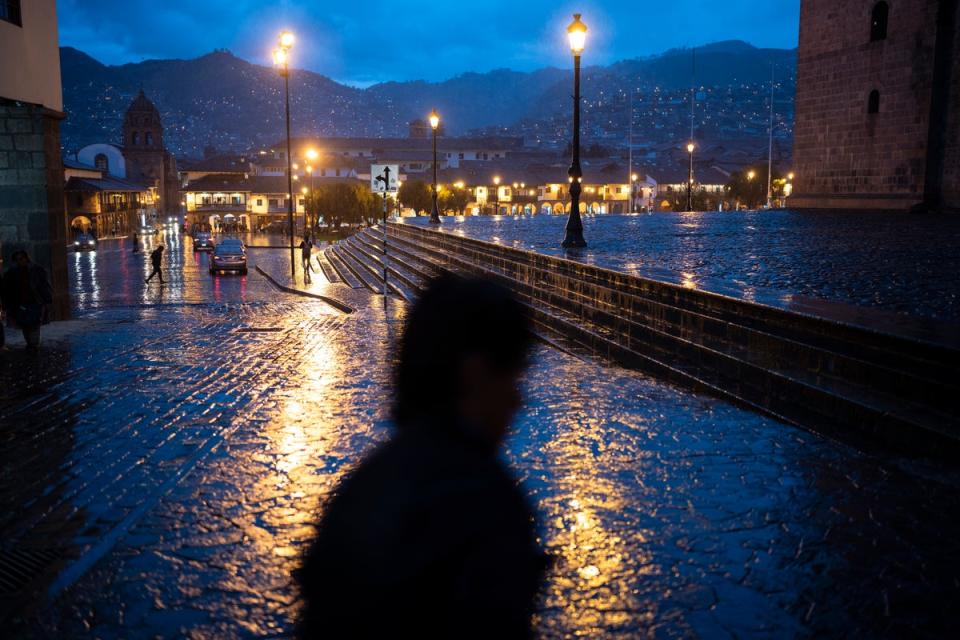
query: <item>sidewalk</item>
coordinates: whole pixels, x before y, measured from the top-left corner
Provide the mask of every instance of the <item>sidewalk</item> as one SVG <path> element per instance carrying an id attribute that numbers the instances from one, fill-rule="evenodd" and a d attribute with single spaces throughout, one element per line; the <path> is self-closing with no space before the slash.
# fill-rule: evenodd
<path id="1" fill-rule="evenodd" d="M 375 443 L 388 436 L 389 372 L 406 304 L 326 282 L 321 273 L 303 290 L 339 298 L 356 309 L 347 315 L 320 301 L 271 291 L 251 274 L 247 288 L 264 297 L 91 309 L 62 330 L 51 328 L 40 355 L 32 360 L 19 348 L 0 354 L 0 528 L 5 548 L 51 551 L 57 556 L 27 602 L 0 595 L 0 617 L 13 637 L 289 637 L 298 611 L 292 578 L 320 510 L 338 481 Z M 540 515 L 543 544 L 556 558 L 537 616 L 542 636 L 687 637 L 830 635 L 912 635 L 942 631 L 957 618 L 940 604 L 960 595 L 955 579 L 960 553 L 960 478 L 943 468 L 910 468 L 892 459 L 878 459 L 709 398 L 695 395 L 638 374 L 539 347 L 524 385 L 528 398 L 505 452 Z M 257 264 L 291 287 L 283 252 L 259 252 Z"/>

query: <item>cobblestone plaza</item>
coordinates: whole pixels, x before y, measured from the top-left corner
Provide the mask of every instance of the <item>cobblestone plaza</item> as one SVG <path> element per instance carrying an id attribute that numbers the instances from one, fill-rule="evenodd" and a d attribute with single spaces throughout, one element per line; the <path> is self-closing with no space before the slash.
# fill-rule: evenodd
<path id="1" fill-rule="evenodd" d="M 42 552 L 49 558 L 26 599 L 4 593 L 2 614 L 13 637 L 283 637 L 291 634 L 298 607 L 291 574 L 338 479 L 387 434 L 388 371 L 407 306 L 315 277 L 309 291 L 338 299 L 356 310 L 346 315 L 321 301 L 280 291 L 252 267 L 248 277 L 208 276 L 205 257 L 175 236 L 168 238 L 167 286 L 143 285 L 148 260 L 117 241 L 103 241 L 98 252 L 68 255 L 75 320 L 47 327 L 43 349 L 34 357 L 15 345 L 0 357 L 2 539 L 6 550 Z M 539 514 L 543 546 L 555 558 L 538 610 L 536 626 L 541 637 L 735 637 L 935 635 L 952 627 L 956 614 L 942 606 L 960 596 L 955 570 L 960 566 L 960 476 L 950 468 L 863 451 L 593 358 L 541 346 L 525 381 L 527 401 L 504 452 Z M 286 251 L 251 248 L 250 261 L 285 284 L 289 267 Z"/>

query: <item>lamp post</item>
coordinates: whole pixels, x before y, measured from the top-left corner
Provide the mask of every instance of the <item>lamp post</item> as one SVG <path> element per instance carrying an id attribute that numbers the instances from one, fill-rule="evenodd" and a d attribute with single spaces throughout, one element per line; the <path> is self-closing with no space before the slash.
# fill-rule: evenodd
<path id="1" fill-rule="evenodd" d="M 635 213 L 636 188 L 636 184 L 639 176 L 635 173 L 631 173 L 630 178 L 629 210 L 628 213 Z"/>
<path id="2" fill-rule="evenodd" d="M 292 162 L 291 153 L 290 116 L 289 81 L 289 51 L 293 46 L 295 39 L 294 35 L 288 31 L 283 31 L 278 38 L 278 48 L 274 50 L 273 56 L 274 62 L 284 80 L 285 88 L 285 109 L 287 153 L 288 201 L 288 218 L 290 245 L 290 259 L 292 280 L 295 281 L 296 277 L 294 238 L 293 209 Z"/>
<path id="3" fill-rule="evenodd" d="M 310 178 L 309 188 L 311 196 L 313 198 L 315 193 L 314 188 L 314 181 L 313 176 L 314 164 L 319 155 L 316 149 L 311 148 L 306 151 L 306 155 L 309 164 L 306 166 L 306 170 Z M 311 228 L 319 221 L 313 220 L 314 225 L 309 225 Z M 305 208 L 305 214 L 308 218 L 310 217 Z"/>
<path id="4" fill-rule="evenodd" d="M 499 187 L 501 180 L 499 176 L 494 176 L 493 180 L 494 186 L 494 215 L 499 215 Z"/>
<path id="5" fill-rule="evenodd" d="M 687 192 L 687 211 L 693 211 L 692 200 L 693 170 L 693 155 L 695 148 L 694 142 L 689 142 L 686 148 L 687 148 L 689 158 L 688 169 Z"/>
<path id="6" fill-rule="evenodd" d="M 574 57 L 574 94 L 572 162 L 568 172 L 570 183 L 571 211 L 569 215 L 565 230 L 565 236 L 560 246 L 566 248 L 578 248 L 587 247 L 583 234 L 583 227 L 579 209 L 579 198 L 581 190 L 582 170 L 580 164 L 580 74 L 581 54 L 585 47 L 585 42 L 587 27 L 580 19 L 581 14 L 574 14 L 574 20 L 567 29 L 570 46 Z"/>
<path id="7" fill-rule="evenodd" d="M 431 215 L 429 221 L 432 224 L 439 224 L 441 221 L 439 216 L 438 203 L 437 168 L 437 141 L 438 129 L 440 121 L 439 116 L 434 109 L 429 116 L 429 122 L 432 130 L 433 146 L 433 170 L 432 193 L 432 206 Z"/>

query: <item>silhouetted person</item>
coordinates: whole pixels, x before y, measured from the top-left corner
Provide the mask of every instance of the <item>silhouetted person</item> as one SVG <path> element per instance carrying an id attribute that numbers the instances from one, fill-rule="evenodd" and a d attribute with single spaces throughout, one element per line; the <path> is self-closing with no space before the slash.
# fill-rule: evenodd
<path id="1" fill-rule="evenodd" d="M 311 277 L 310 275 L 312 271 L 311 262 L 313 244 L 308 236 L 305 235 L 299 246 L 301 250 L 302 265 L 304 273 L 305 282 L 311 282 Z"/>
<path id="2" fill-rule="evenodd" d="M 162 260 L 162 256 L 164 249 L 163 244 L 159 245 L 150 253 L 150 257 L 152 265 L 152 270 L 149 276 L 145 279 L 145 283 L 149 283 L 152 278 L 156 275 L 159 276 L 160 283 L 164 285 L 164 280 L 162 276 L 162 272 L 160 271 Z"/>
<path id="3" fill-rule="evenodd" d="M 506 290 L 491 282 L 445 278 L 432 282 L 409 314 L 395 371 L 394 435 L 345 478 L 327 506 L 313 544 L 298 575 L 305 604 L 298 631 L 302 638 L 404 638 L 445 637 L 523 638 L 531 636 L 530 619 L 547 561 L 536 543 L 533 514 L 515 480 L 497 454 L 521 399 L 518 383 L 527 361 L 531 333 L 523 308 Z"/>
<path id="4" fill-rule="evenodd" d="M 14 264 L 4 275 L 2 292 L 3 306 L 10 322 L 21 329 L 28 349 L 37 349 L 40 341 L 40 326 L 46 321 L 47 305 L 52 303 L 52 289 L 44 268 L 31 262 L 26 251 L 19 250 L 13 253 L 12 257 Z"/>
<path id="5" fill-rule="evenodd" d="M 139 252 L 139 237 L 136 231 L 133 232 L 132 241 L 133 245 L 132 252 Z"/>

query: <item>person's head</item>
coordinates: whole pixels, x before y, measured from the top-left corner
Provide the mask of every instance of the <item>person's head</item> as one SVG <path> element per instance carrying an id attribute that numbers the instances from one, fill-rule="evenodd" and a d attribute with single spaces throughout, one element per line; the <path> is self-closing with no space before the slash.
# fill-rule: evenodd
<path id="1" fill-rule="evenodd" d="M 407 318 L 394 378 L 396 398 L 394 406 L 394 417 L 398 426 L 421 422 L 440 428 L 453 428 L 455 424 L 464 423 L 477 430 L 492 443 L 497 443 L 504 437 L 521 400 L 518 382 L 527 362 L 532 336 L 529 320 L 524 308 L 507 289 L 491 281 L 443 276 L 431 282 L 411 310 Z"/>
<path id="2" fill-rule="evenodd" d="M 30 262 L 29 256 L 26 251 L 22 250 L 18 250 L 13 253 L 11 257 L 14 264 L 21 267 L 25 267 L 29 266 Z"/>

